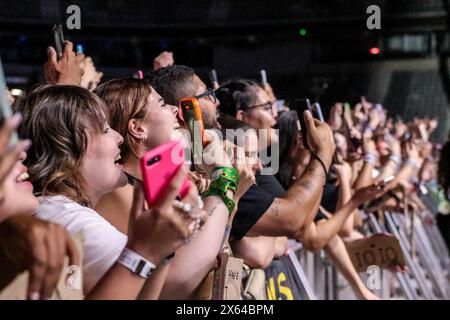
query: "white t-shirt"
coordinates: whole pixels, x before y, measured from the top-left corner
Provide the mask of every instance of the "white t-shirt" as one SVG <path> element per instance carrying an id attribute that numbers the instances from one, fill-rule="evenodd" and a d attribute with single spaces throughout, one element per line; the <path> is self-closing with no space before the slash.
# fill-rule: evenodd
<path id="1" fill-rule="evenodd" d="M 62 195 L 54 196 L 39 197 L 39 206 L 37 212 L 37 216 L 42 219 L 61 225 L 72 235 L 81 233 L 83 238 L 83 247 L 84 251 L 83 266 L 83 271 L 84 293 L 87 294 L 118 259 L 127 242 L 127 236 L 120 232 L 99 214 L 95 211 L 79 204 Z"/>

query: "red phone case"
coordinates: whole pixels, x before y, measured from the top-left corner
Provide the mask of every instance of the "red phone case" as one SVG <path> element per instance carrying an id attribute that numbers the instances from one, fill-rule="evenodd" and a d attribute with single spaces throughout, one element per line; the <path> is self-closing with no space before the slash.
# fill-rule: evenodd
<path id="1" fill-rule="evenodd" d="M 184 150 L 180 141 L 170 141 L 149 151 L 141 158 L 141 168 L 143 179 L 144 190 L 146 199 L 149 206 L 153 205 L 161 196 L 165 191 L 172 180 L 174 176 L 184 163 Z M 178 195 L 182 198 L 187 194 L 189 187 L 189 181 L 187 176 L 180 188 Z"/>

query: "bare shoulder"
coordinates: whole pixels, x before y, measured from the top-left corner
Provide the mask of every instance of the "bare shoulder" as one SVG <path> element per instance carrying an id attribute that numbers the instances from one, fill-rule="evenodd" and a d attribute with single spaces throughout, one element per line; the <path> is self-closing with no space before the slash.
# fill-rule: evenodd
<path id="1" fill-rule="evenodd" d="M 101 197 L 95 207 L 95 210 L 113 225 L 122 232 L 125 232 L 127 229 L 129 214 L 132 204 L 134 187 L 127 184 L 126 186 L 117 189 Z"/>

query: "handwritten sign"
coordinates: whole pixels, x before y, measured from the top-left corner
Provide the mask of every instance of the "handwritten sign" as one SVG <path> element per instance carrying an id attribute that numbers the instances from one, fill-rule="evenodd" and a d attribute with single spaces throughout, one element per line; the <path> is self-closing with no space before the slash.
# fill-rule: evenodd
<path id="1" fill-rule="evenodd" d="M 347 248 L 353 264 L 358 272 L 366 272 L 369 266 L 377 265 L 381 268 L 388 269 L 396 265 L 403 266 L 405 265 L 405 260 L 398 239 L 389 234 L 376 234 L 367 238 L 356 240 L 347 244 Z"/>

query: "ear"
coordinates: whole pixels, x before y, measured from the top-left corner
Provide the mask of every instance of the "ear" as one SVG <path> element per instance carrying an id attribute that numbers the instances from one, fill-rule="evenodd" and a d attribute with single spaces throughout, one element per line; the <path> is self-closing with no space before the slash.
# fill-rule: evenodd
<path id="1" fill-rule="evenodd" d="M 142 125 L 142 121 L 137 119 L 130 119 L 128 123 L 128 131 L 132 136 L 138 140 L 140 140 L 145 130 Z"/>
<path id="2" fill-rule="evenodd" d="M 236 114 L 236 119 L 240 121 L 243 121 L 244 117 L 244 111 L 242 110 L 238 110 Z"/>

